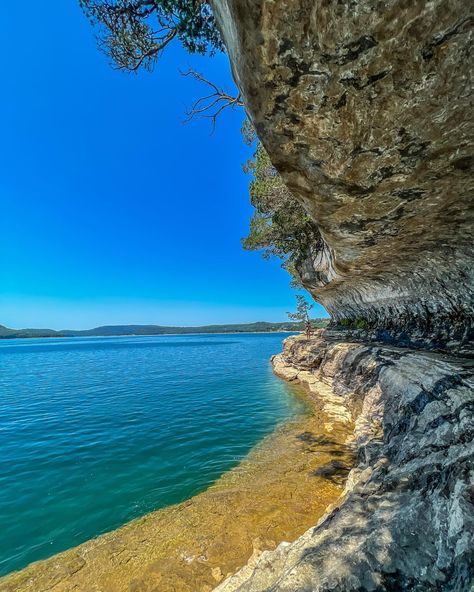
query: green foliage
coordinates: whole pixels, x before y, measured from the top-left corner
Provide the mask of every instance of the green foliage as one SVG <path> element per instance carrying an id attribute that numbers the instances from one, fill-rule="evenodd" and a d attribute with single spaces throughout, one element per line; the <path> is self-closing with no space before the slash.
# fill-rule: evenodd
<path id="1" fill-rule="evenodd" d="M 43 337 L 69 337 L 92 336 L 147 335 L 178 334 L 200 334 L 252 332 L 287 332 L 300 331 L 304 329 L 304 324 L 300 322 L 288 322 L 281 323 L 259 322 L 247 324 L 215 325 L 196 327 L 178 327 L 147 325 L 123 325 L 98 327 L 93 329 L 76 331 L 72 330 L 57 331 L 48 329 L 10 329 L 0 324 L 0 339 Z M 328 323 L 328 319 L 316 319 L 312 323 L 318 327 L 325 327 Z"/>
<path id="2" fill-rule="evenodd" d="M 245 119 L 242 125 L 241 131 L 244 141 L 246 145 L 250 146 L 256 141 L 257 137 L 255 129 L 248 118 Z"/>
<path id="3" fill-rule="evenodd" d="M 246 250 L 261 250 L 265 259 L 275 256 L 283 260 L 282 266 L 292 275 L 295 285 L 300 285 L 300 279 L 297 270 L 298 262 L 306 256 L 309 245 L 318 241 L 317 229 L 302 206 L 291 193 L 276 170 L 263 146 L 259 142 L 253 159 L 249 160 L 244 167 L 245 172 L 252 174 L 253 178 L 250 185 L 250 198 L 255 210 L 250 222 L 250 228 L 248 236 L 241 241 Z M 242 133 L 246 133 L 251 137 L 250 132 L 244 129 Z"/>
<path id="4" fill-rule="evenodd" d="M 209 2 L 199 0 L 79 0 L 80 6 L 91 21 L 98 29 L 99 46 L 112 58 L 118 68 L 134 71 L 141 67 L 150 70 L 167 45 L 177 37 L 188 51 L 202 54 L 224 49 Z"/>
<path id="5" fill-rule="evenodd" d="M 367 322 L 365 319 L 359 318 L 345 318 L 340 320 L 339 319 L 338 324 L 342 327 L 361 330 L 367 328 Z"/>
<path id="6" fill-rule="evenodd" d="M 297 305 L 295 313 L 287 312 L 288 316 L 290 320 L 297 321 L 304 323 L 310 323 L 309 312 L 313 307 L 313 305 L 307 302 L 304 296 L 300 295 L 296 295 Z"/>

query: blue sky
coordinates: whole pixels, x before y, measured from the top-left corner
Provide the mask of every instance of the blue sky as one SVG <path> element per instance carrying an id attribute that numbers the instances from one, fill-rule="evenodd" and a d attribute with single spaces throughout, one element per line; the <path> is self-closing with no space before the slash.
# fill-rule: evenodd
<path id="1" fill-rule="evenodd" d="M 107 58 L 96 49 L 93 31 L 75 1 L 53 0 L 47 3 L 11 4 L 0 22 L 0 54 L 4 56 L 0 100 L 0 324 L 15 327 L 85 328 L 103 324 L 146 323 L 186 325 L 286 319 L 286 311 L 294 309 L 294 293 L 278 261 L 265 262 L 258 253 L 243 252 L 239 241 L 246 233 L 251 210 L 248 197 L 248 179 L 240 168 L 251 152 L 241 139 L 242 110 L 223 114 L 213 135 L 206 119 L 183 124 L 186 109 L 204 92 L 198 83 L 178 73 L 190 65 L 229 89 L 233 88 L 226 55 L 209 58 L 190 56 L 176 43 L 163 57 L 152 74 L 129 75 L 112 69 Z"/>

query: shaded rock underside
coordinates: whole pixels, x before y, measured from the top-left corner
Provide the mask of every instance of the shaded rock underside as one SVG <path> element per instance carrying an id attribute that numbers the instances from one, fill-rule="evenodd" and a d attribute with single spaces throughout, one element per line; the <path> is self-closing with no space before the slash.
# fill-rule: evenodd
<path id="1" fill-rule="evenodd" d="M 247 111 L 272 161 L 320 229 L 323 248 L 310 247 L 298 265 L 305 286 L 335 319 L 364 319 L 367 327 L 456 342 L 472 339 L 474 301 L 473 238 L 474 221 L 472 169 L 472 16 L 464 0 L 411 1 L 407 0 L 344 2 L 320 0 L 213 0 L 213 6 L 228 49 L 235 79 L 244 97 Z"/>

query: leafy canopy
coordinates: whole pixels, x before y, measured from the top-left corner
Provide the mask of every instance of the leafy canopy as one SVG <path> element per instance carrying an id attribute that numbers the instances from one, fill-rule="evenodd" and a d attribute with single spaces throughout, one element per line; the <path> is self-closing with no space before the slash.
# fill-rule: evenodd
<path id="1" fill-rule="evenodd" d="M 313 307 L 313 305 L 307 302 L 304 296 L 300 295 L 296 295 L 297 305 L 296 310 L 297 311 L 293 313 L 289 312 L 287 313 L 290 320 L 297 321 L 305 323 L 310 323 L 309 312 Z"/>
<path id="2" fill-rule="evenodd" d="M 217 50 L 223 51 L 224 47 L 209 4 L 206 0 L 79 0 L 80 5 L 93 24 L 98 27 L 98 39 L 100 48 L 110 56 L 118 68 L 135 71 L 142 67 L 151 70 L 164 49 L 176 38 L 180 40 L 184 47 L 192 53 L 213 53 Z"/>
<path id="3" fill-rule="evenodd" d="M 300 285 L 300 280 L 297 268 L 299 262 L 305 258 L 310 245 L 318 241 L 318 235 L 316 227 L 302 206 L 290 192 L 275 168 L 263 146 L 259 143 L 253 158 L 245 165 L 244 170 L 252 174 L 253 178 L 250 184 L 250 198 L 255 210 L 250 222 L 249 235 L 241 241 L 246 250 L 261 250 L 265 259 L 275 256 L 283 260 L 282 266 L 292 275 L 295 285 Z M 249 138 L 248 124 L 243 129 L 244 137 Z"/>

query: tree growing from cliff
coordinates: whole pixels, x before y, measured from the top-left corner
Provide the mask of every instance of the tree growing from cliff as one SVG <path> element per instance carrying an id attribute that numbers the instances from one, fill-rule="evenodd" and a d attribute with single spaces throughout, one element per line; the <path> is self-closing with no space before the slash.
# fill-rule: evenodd
<path id="1" fill-rule="evenodd" d="M 295 313 L 289 312 L 287 313 L 290 320 L 297 321 L 303 323 L 305 327 L 305 333 L 309 339 L 312 333 L 312 328 L 311 321 L 309 315 L 309 311 L 313 308 L 313 304 L 311 304 L 306 300 L 304 296 L 300 295 L 296 295 L 297 305 Z"/>
<path id="2" fill-rule="evenodd" d="M 292 275 L 295 286 L 300 285 L 301 281 L 297 270 L 299 261 L 306 257 L 309 246 L 319 240 L 316 227 L 302 206 L 287 188 L 271 161 L 263 146 L 258 142 L 253 159 L 249 160 L 243 169 L 254 176 L 250 184 L 250 196 L 251 202 L 255 209 L 250 222 L 249 235 L 242 240 L 243 247 L 248 250 L 261 250 L 265 259 L 275 256 L 283 261 L 282 266 Z M 253 135 L 246 125 L 243 130 L 244 136 L 251 140 Z"/>

